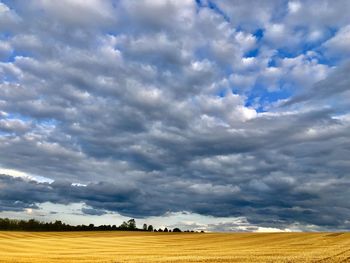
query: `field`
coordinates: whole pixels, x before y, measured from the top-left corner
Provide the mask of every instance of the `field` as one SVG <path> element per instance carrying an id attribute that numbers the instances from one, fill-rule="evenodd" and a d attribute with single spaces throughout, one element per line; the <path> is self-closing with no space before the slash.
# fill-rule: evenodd
<path id="1" fill-rule="evenodd" d="M 0 232 L 0 262 L 110 262 L 237 262 L 350 262 L 350 233 L 234 233 L 230 234 L 220 233 L 161 233 L 127 232 L 38 232 Z"/>

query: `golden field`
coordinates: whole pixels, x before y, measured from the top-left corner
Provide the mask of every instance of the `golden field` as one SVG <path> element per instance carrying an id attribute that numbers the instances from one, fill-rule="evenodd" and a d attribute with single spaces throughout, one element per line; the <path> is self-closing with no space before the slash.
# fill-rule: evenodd
<path id="1" fill-rule="evenodd" d="M 139 232 L 0 232 L 0 262 L 124 262 L 350 262 L 350 233 L 161 233 Z"/>

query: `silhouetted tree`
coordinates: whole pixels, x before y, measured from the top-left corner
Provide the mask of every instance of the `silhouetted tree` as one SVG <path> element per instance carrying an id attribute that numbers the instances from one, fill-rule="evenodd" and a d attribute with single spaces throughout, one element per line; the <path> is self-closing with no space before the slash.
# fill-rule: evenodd
<path id="1" fill-rule="evenodd" d="M 119 227 L 120 230 L 128 230 L 128 223 L 124 221 Z"/>
<path id="2" fill-rule="evenodd" d="M 135 230 L 136 228 L 136 223 L 134 219 L 130 219 L 130 221 L 129 219 L 127 223 L 128 225 L 128 230 Z"/>
<path id="3" fill-rule="evenodd" d="M 136 224 L 135 219 L 131 219 L 126 222 L 124 221 L 120 226 L 112 225 L 105 225 L 95 226 L 94 224 L 84 225 L 79 225 L 73 226 L 66 224 L 59 220 L 57 220 L 54 222 L 41 222 L 34 219 L 31 219 L 27 221 L 23 220 L 16 220 L 5 218 L 0 218 L 0 230 L 6 230 L 29 231 L 115 231 L 119 230 L 130 231 L 143 231 L 166 232 L 170 232 L 172 231 L 166 228 L 163 231 L 160 227 L 158 230 L 154 229 L 152 225 L 148 225 L 144 224 L 142 229 L 137 229 Z M 180 228 L 175 228 L 172 232 L 181 232 Z"/>

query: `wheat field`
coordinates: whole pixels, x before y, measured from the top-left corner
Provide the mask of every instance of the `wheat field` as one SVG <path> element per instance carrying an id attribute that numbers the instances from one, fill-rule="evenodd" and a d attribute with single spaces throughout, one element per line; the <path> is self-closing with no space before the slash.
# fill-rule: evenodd
<path id="1" fill-rule="evenodd" d="M 121 262 L 350 262 L 350 233 L 160 233 L 138 232 L 0 232 L 0 262 L 112 262 L 116 263 Z"/>

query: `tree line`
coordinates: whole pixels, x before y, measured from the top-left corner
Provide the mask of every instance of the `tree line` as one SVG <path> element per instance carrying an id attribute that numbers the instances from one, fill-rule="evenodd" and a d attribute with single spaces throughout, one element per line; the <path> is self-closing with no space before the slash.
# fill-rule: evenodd
<path id="1" fill-rule="evenodd" d="M 58 219 L 54 222 L 42 222 L 34 219 L 26 220 L 21 220 L 4 218 L 0 218 L 0 230 L 13 231 L 138 231 L 161 232 L 195 232 L 190 230 L 183 231 L 178 228 L 170 229 L 166 228 L 162 229 L 156 229 L 151 225 L 143 224 L 143 228 L 137 228 L 135 219 L 131 219 L 127 221 L 124 221 L 120 226 L 112 225 L 103 225 L 95 226 L 94 224 L 84 225 L 85 224 L 75 226 L 64 223 Z"/>

